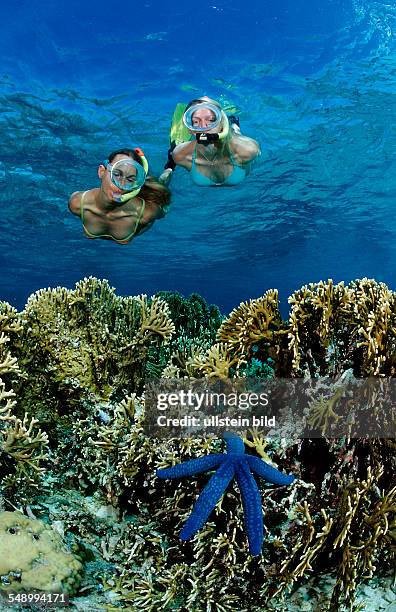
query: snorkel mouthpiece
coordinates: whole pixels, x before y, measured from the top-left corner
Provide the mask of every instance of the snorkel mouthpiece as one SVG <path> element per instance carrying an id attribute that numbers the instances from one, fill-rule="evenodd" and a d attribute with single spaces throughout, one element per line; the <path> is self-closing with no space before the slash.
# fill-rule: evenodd
<path id="1" fill-rule="evenodd" d="M 205 146 L 212 144 L 219 141 L 220 140 L 219 135 L 218 133 L 212 134 L 214 133 L 197 133 L 196 136 L 196 141 L 201 144 Z"/>

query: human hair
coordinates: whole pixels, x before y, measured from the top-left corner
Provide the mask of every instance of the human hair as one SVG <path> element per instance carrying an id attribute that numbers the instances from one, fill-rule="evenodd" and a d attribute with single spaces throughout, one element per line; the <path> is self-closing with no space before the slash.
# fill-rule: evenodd
<path id="1" fill-rule="evenodd" d="M 165 210 L 168 205 L 169 207 L 171 196 L 171 192 L 163 183 L 159 182 L 157 178 L 152 176 L 147 176 L 145 183 L 140 192 L 141 197 L 146 201 L 154 203 L 160 207 Z"/>
<path id="2" fill-rule="evenodd" d="M 170 204 L 171 193 L 170 190 L 155 177 L 147 174 L 144 184 L 141 189 L 139 195 L 146 201 L 157 205 L 162 208 L 164 208 Z M 142 159 L 140 155 L 133 149 L 127 148 L 122 148 L 112 152 L 108 157 L 110 163 L 114 160 L 117 155 L 126 155 L 130 157 L 139 164 L 143 166 Z"/>
<path id="3" fill-rule="evenodd" d="M 110 153 L 108 157 L 109 162 L 112 163 L 112 162 L 116 156 L 121 154 L 129 156 L 141 165 L 143 165 L 142 162 L 141 157 L 134 149 L 126 148 L 121 148 Z"/>
<path id="4" fill-rule="evenodd" d="M 222 108 L 220 103 L 215 100 L 210 98 L 206 96 L 202 96 L 201 98 L 197 98 L 190 101 L 187 105 L 185 110 L 187 110 L 191 107 L 197 104 L 206 103 L 204 102 L 209 103 L 216 106 L 220 109 Z"/>

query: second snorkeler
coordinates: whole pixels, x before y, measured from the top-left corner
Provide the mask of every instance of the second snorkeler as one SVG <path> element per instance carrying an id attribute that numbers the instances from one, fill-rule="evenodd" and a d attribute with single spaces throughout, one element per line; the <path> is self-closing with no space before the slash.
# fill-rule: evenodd
<path id="1" fill-rule="evenodd" d="M 251 162 L 260 155 L 260 149 L 258 144 L 254 139 L 241 135 L 238 120 L 234 117 L 228 118 L 218 102 L 210 98 L 205 96 L 193 100 L 186 106 L 182 118 L 183 126 L 180 132 L 183 142 L 172 141 L 168 161 L 160 178 L 163 183 L 168 184 L 174 168 L 178 165 L 188 170 L 194 183 L 200 186 L 232 186 L 240 184 L 249 172 Z M 195 140 L 186 140 L 189 134 Z"/>
<path id="2" fill-rule="evenodd" d="M 130 149 L 126 148 L 117 150 L 111 153 L 106 161 L 99 165 L 98 175 L 101 180 L 101 186 L 84 192 L 74 192 L 69 199 L 69 208 L 72 213 L 80 217 L 86 237 L 112 240 L 119 244 L 127 244 L 134 238 L 148 230 L 156 220 L 165 216 L 170 200 L 170 192 L 167 187 L 154 178 L 147 175 L 148 169 L 148 163 L 141 148 Z"/>

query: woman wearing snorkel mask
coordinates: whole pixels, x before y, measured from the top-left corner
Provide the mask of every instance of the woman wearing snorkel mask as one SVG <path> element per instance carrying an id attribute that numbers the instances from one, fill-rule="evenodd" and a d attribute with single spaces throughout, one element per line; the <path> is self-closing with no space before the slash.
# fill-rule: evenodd
<path id="1" fill-rule="evenodd" d="M 194 139 L 177 145 L 169 154 L 169 159 L 161 176 L 160 180 L 165 184 L 169 183 L 173 169 L 178 165 L 184 167 L 190 172 L 193 182 L 200 186 L 234 186 L 242 182 L 248 173 L 250 168 L 249 164 L 260 154 L 260 149 L 258 144 L 255 140 L 241 135 L 238 120 L 234 117 L 227 118 L 219 103 L 205 96 L 198 99 L 192 100 L 187 106 L 183 115 L 183 123 Z"/>
<path id="2" fill-rule="evenodd" d="M 108 159 L 99 166 L 98 175 L 101 180 L 101 187 L 82 192 L 74 192 L 69 200 L 69 208 L 71 212 L 81 218 L 85 235 L 89 238 L 99 238 L 111 240 L 119 244 L 127 244 L 135 237 L 148 230 L 153 224 L 155 220 L 164 217 L 170 201 L 170 191 L 153 177 L 147 175 L 148 163 L 141 149 L 120 149 L 110 154 Z"/>

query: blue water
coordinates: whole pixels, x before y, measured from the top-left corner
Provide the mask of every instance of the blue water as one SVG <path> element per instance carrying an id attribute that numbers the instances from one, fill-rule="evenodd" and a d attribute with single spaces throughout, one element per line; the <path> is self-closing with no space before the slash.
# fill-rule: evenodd
<path id="1" fill-rule="evenodd" d="M 107 0 L 29 3 L 25 0 L 3 9 L 0 30 L 0 130 L 0 172 L 1 202 L 0 229 L 0 298 L 22 309 L 29 294 L 42 287 L 62 285 L 69 287 L 85 275 L 107 278 L 120 294 L 154 293 L 159 290 L 197 291 L 225 312 L 272 287 L 279 288 L 283 311 L 287 312 L 287 296 L 303 284 L 331 277 L 337 281 L 370 276 L 396 287 L 394 273 L 396 258 L 396 166 L 396 105 L 395 2 L 354 0 L 202 1 L 195 3 L 144 1 L 140 3 L 112 3 Z M 175 103 L 206 94 L 238 107 L 243 133 L 258 139 L 264 153 L 243 185 L 231 188 L 200 188 L 192 185 L 188 173 L 179 168 L 173 177 L 171 213 L 128 246 L 84 238 L 79 220 L 67 211 L 68 194 L 97 186 L 97 165 L 113 149 L 127 145 L 141 145 L 149 159 L 152 173 L 159 174 L 166 158 L 169 124 Z"/>

